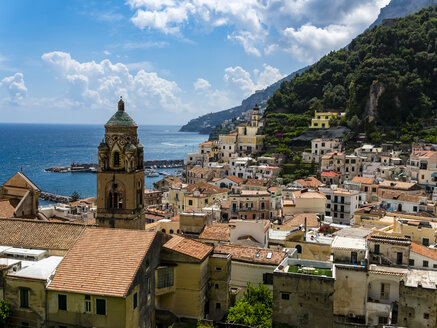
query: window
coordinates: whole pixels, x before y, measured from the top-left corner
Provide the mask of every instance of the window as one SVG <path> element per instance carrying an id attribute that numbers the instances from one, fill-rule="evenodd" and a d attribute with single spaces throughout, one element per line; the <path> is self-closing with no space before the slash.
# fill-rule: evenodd
<path id="1" fill-rule="evenodd" d="M 418 211 L 418 207 L 417 206 L 413 206 L 413 212 L 417 212 Z"/>
<path id="2" fill-rule="evenodd" d="M 429 263 L 428 261 L 424 260 L 423 263 L 423 267 L 428 267 Z"/>
<path id="3" fill-rule="evenodd" d="M 433 268 L 437 268 L 437 264 L 433 264 Z"/>
<path id="4" fill-rule="evenodd" d="M 191 200 L 189 200 L 188 203 L 189 206 L 192 206 L 193 205 L 193 201 Z"/>
<path id="5" fill-rule="evenodd" d="M 67 309 L 67 295 L 59 294 L 58 295 L 58 310 L 66 311 Z"/>
<path id="6" fill-rule="evenodd" d="M 138 304 L 138 294 L 136 291 L 133 295 L 133 310 L 135 310 L 137 308 Z"/>
<path id="7" fill-rule="evenodd" d="M 96 314 L 101 315 L 106 315 L 106 300 L 104 299 L 96 299 Z"/>
<path id="8" fill-rule="evenodd" d="M 273 273 L 264 273 L 263 276 L 263 283 L 266 285 L 273 285 Z"/>
<path id="9" fill-rule="evenodd" d="M 424 313 L 424 319 L 429 319 L 429 313 Z"/>
<path id="10" fill-rule="evenodd" d="M 388 324 L 388 317 L 383 316 L 379 316 L 378 319 L 378 323 L 381 324 Z"/>
<path id="11" fill-rule="evenodd" d="M 118 168 L 119 166 L 120 168 L 120 153 L 116 151 L 116 152 L 113 153 L 113 166 Z"/>
<path id="12" fill-rule="evenodd" d="M 389 299 L 390 285 L 386 283 L 381 283 L 381 287 L 380 294 L 381 299 Z"/>
<path id="13" fill-rule="evenodd" d="M 166 267 L 168 268 L 163 268 L 158 270 L 158 289 L 165 288 L 173 286 L 174 282 L 174 274 L 173 267 Z"/>
<path id="14" fill-rule="evenodd" d="M 216 283 L 215 285 L 215 289 L 219 289 L 219 284 Z"/>
<path id="15" fill-rule="evenodd" d="M 85 295 L 85 312 L 87 313 L 91 313 L 91 297 L 89 295 Z"/>
<path id="16" fill-rule="evenodd" d="M 410 266 L 414 266 L 414 262 L 415 264 L 414 259 L 409 259 L 409 264 Z"/>
<path id="17" fill-rule="evenodd" d="M 290 293 L 285 292 L 281 292 L 281 299 L 284 300 L 290 300 Z"/>
<path id="18" fill-rule="evenodd" d="M 297 251 L 298 254 L 301 254 L 302 252 L 302 246 L 300 245 L 296 245 L 295 247 Z"/>
<path id="19" fill-rule="evenodd" d="M 221 309 L 221 303 L 216 303 L 216 309 Z"/>
<path id="20" fill-rule="evenodd" d="M 379 254 L 380 252 L 380 245 L 379 244 L 375 244 L 374 247 L 374 252 L 375 254 Z"/>
<path id="21" fill-rule="evenodd" d="M 425 246 L 429 246 L 429 239 L 427 238 L 423 238 L 422 240 L 422 244 Z"/>
<path id="22" fill-rule="evenodd" d="M 20 307 L 23 308 L 29 308 L 29 289 L 25 288 L 20 288 Z"/>
<path id="23" fill-rule="evenodd" d="M 222 269 L 223 268 L 219 267 L 214 268 L 217 270 L 215 271 L 222 271 Z"/>

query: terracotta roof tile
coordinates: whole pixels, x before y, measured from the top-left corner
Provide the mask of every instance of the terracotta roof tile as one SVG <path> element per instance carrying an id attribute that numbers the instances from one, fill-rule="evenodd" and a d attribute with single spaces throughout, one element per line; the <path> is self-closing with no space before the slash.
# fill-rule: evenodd
<path id="1" fill-rule="evenodd" d="M 318 198 L 319 199 L 326 199 L 325 193 L 318 191 L 304 189 L 293 192 L 293 194 L 295 199 L 299 198 L 312 199 Z"/>
<path id="2" fill-rule="evenodd" d="M 238 184 L 241 184 L 244 180 L 234 175 L 230 176 L 224 177 L 227 178 L 232 181 Z"/>
<path id="3" fill-rule="evenodd" d="M 405 192 L 386 190 L 385 190 L 381 192 L 381 196 L 379 196 L 383 199 L 386 199 L 402 201 L 408 202 L 419 203 L 420 199 L 419 195 L 411 195 L 405 193 Z"/>
<path id="4" fill-rule="evenodd" d="M 96 228 L 94 229 L 86 229 L 79 239 L 58 266 L 53 279 L 47 289 L 69 292 L 125 297 L 137 272 L 157 233 L 137 230 L 113 229 Z"/>
<path id="5" fill-rule="evenodd" d="M 199 236 L 200 239 L 216 240 L 223 241 L 229 241 L 230 237 L 230 229 L 228 225 L 213 225 L 209 226 L 205 226 L 204 230 L 202 232 Z"/>
<path id="6" fill-rule="evenodd" d="M 266 186 L 270 185 L 270 182 L 272 182 L 268 179 L 246 179 L 245 183 L 244 183 L 245 185 L 258 186 Z"/>
<path id="7" fill-rule="evenodd" d="M 371 184 L 375 183 L 375 179 L 370 177 L 359 177 L 357 176 L 352 179 L 352 182 L 363 184 Z"/>
<path id="8" fill-rule="evenodd" d="M 14 217 L 15 207 L 10 200 L 0 200 L 0 217 L 11 218 L 13 218 Z"/>
<path id="9" fill-rule="evenodd" d="M 314 177 L 308 177 L 304 179 L 299 179 L 295 181 L 300 184 L 303 187 L 307 187 L 316 188 L 322 185 L 323 185 L 323 183 Z"/>
<path id="10" fill-rule="evenodd" d="M 409 190 L 414 188 L 416 189 L 420 189 L 420 188 L 416 183 L 412 182 L 402 182 L 398 181 L 384 180 L 379 185 L 380 188 L 398 189 L 403 190 Z"/>
<path id="11" fill-rule="evenodd" d="M 223 245 L 214 249 L 216 253 L 232 254 L 232 259 L 237 260 L 248 262 L 256 263 L 260 263 L 274 265 L 279 265 L 285 257 L 286 253 L 282 251 L 270 249 L 251 247 L 247 245 Z M 269 253 L 271 253 L 271 258 L 267 258 Z"/>
<path id="12" fill-rule="evenodd" d="M 337 177 L 341 176 L 336 172 L 331 170 L 326 170 L 321 173 L 322 178 L 323 177 Z"/>
<path id="13" fill-rule="evenodd" d="M 437 261 L 437 250 L 422 245 L 416 244 L 418 243 L 411 242 L 410 248 L 412 252 L 416 253 L 421 255 L 432 259 L 436 261 Z"/>
<path id="14" fill-rule="evenodd" d="M 17 247 L 34 248 L 61 250 L 66 250 L 70 249 L 79 237 L 86 227 L 82 224 L 54 222 L 22 219 L 0 219 L 0 244 Z"/>
<path id="15" fill-rule="evenodd" d="M 284 226 L 295 227 L 297 227 L 301 225 L 305 225 L 305 217 L 307 220 L 307 227 L 310 228 L 315 228 L 319 226 L 318 219 L 316 213 L 297 213 L 299 214 L 294 214 L 291 218 L 284 222 L 283 223 Z"/>
<path id="16" fill-rule="evenodd" d="M 202 260 L 212 251 L 213 247 L 200 242 L 194 241 L 194 240 L 175 235 L 172 235 L 172 238 L 163 245 L 163 247 L 168 249 L 197 259 Z"/>
<path id="17" fill-rule="evenodd" d="M 227 189 L 218 187 L 209 183 L 203 182 L 198 182 L 196 183 L 187 185 L 187 186 L 182 189 L 184 189 L 188 192 L 193 193 L 198 190 L 201 194 L 205 194 L 210 195 L 219 193 L 228 192 L 229 190 Z"/>
<path id="18" fill-rule="evenodd" d="M 415 151 L 411 153 L 410 157 L 425 158 L 429 158 L 433 156 L 437 153 L 436 151 Z"/>

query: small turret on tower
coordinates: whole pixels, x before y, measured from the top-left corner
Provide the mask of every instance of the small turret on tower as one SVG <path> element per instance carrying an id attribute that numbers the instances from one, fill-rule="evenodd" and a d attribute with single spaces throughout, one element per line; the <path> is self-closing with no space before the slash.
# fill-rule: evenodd
<path id="1" fill-rule="evenodd" d="M 120 99 L 118 103 L 118 111 L 124 112 L 124 101 L 122 100 L 122 96 L 120 96 Z"/>

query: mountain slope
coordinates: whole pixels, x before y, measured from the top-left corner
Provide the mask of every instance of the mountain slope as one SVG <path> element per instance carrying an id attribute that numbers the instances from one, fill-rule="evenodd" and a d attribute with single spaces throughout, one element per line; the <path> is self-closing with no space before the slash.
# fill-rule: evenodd
<path id="1" fill-rule="evenodd" d="M 380 10 L 380 14 L 373 24 L 369 25 L 369 30 L 376 26 L 381 24 L 384 19 L 393 18 L 397 18 L 404 17 L 410 14 L 412 14 L 423 8 L 433 5 L 437 5 L 437 0 L 391 0 L 389 4 L 385 7 Z"/>
<path id="2" fill-rule="evenodd" d="M 232 119 L 253 108 L 256 104 L 260 104 L 266 102 L 268 98 L 272 96 L 274 92 L 280 85 L 283 81 L 287 81 L 293 78 L 296 74 L 300 74 L 310 67 L 306 67 L 294 72 L 282 79 L 269 86 L 265 89 L 258 91 L 242 101 L 242 105 L 225 110 L 200 116 L 200 117 L 191 120 L 180 129 L 181 132 L 198 132 L 202 134 L 209 134 L 215 126 L 221 124 L 226 120 Z"/>
<path id="3" fill-rule="evenodd" d="M 437 33 L 437 7 L 430 7 L 410 16 L 396 19 L 387 24 L 380 25 L 366 31 L 352 41 L 348 48 L 328 54 L 301 75 L 282 83 L 280 87 L 268 101 L 267 108 L 265 112 L 266 124 L 264 131 L 266 135 L 266 144 L 283 150 L 296 135 L 296 129 L 291 123 L 301 128 L 305 126 L 315 110 L 321 111 L 326 110 L 345 111 L 347 115 L 345 119 L 337 120 L 336 124 L 348 126 L 355 132 L 365 132 L 372 142 L 393 141 L 410 142 L 421 139 L 433 142 L 437 141 L 436 121 L 437 117 Z"/>

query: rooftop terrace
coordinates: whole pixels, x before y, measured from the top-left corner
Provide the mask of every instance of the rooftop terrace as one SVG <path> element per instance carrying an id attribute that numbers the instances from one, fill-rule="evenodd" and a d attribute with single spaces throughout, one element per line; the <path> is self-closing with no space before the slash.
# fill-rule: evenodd
<path id="1" fill-rule="evenodd" d="M 275 270 L 274 272 L 279 272 L 291 274 L 297 274 L 318 276 L 326 278 L 334 278 L 333 264 L 330 262 L 297 259 L 289 258 L 285 258 L 281 263 Z"/>

